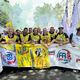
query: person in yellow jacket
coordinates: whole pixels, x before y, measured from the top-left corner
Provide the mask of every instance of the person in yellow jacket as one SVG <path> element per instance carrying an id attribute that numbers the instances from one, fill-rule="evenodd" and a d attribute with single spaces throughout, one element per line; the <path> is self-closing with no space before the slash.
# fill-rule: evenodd
<path id="1" fill-rule="evenodd" d="M 38 34 L 41 35 L 42 33 L 42 32 L 40 27 L 36 28 L 38 29 Z"/>
<path id="2" fill-rule="evenodd" d="M 1 33 L 0 36 L 0 43 L 4 42 L 5 41 L 3 36 L 2 35 Z"/>
<path id="3" fill-rule="evenodd" d="M 2 40 L 2 35 L 0 33 L 0 43 Z"/>
<path id="4" fill-rule="evenodd" d="M 54 27 L 50 27 L 50 31 L 49 32 L 51 40 L 51 42 L 54 38 L 55 40 L 55 37 L 57 34 L 55 31 Z"/>
<path id="5" fill-rule="evenodd" d="M 51 39 L 50 40 L 50 35 L 46 28 L 43 28 L 43 33 L 41 35 L 41 41 L 45 44 L 46 44 L 50 43 Z"/>
<path id="6" fill-rule="evenodd" d="M 32 28 L 29 28 L 29 34 L 32 34 L 33 32 Z"/>
<path id="7" fill-rule="evenodd" d="M 16 41 L 16 35 L 14 33 L 14 29 L 13 28 L 9 28 L 8 33 L 9 34 L 5 36 L 5 42 L 8 43 L 15 43 Z"/>
<path id="8" fill-rule="evenodd" d="M 22 43 L 29 43 L 30 39 L 30 35 L 28 31 L 28 28 L 24 28 L 23 33 L 22 32 L 21 37 Z"/>
<path id="9" fill-rule="evenodd" d="M 33 29 L 31 28 L 29 28 L 29 35 L 31 40 L 31 36 L 33 33 Z M 29 41 L 30 41 L 30 40 L 29 39 Z"/>
<path id="10" fill-rule="evenodd" d="M 59 45 L 63 45 L 69 43 L 69 39 L 67 34 L 63 32 L 63 29 L 65 28 L 62 27 L 57 28 L 59 29 L 59 31 L 55 37 L 55 41 L 54 39 L 53 42 L 59 44 Z"/>
<path id="11" fill-rule="evenodd" d="M 38 29 L 36 28 L 33 29 L 33 34 L 31 34 L 31 39 L 32 43 L 39 44 L 40 44 L 41 37 L 38 33 Z"/>
<path id="12" fill-rule="evenodd" d="M 22 33 L 18 28 L 15 33 L 16 37 L 17 35 L 16 42 L 16 43 L 20 43 L 18 44 L 22 43 Z"/>

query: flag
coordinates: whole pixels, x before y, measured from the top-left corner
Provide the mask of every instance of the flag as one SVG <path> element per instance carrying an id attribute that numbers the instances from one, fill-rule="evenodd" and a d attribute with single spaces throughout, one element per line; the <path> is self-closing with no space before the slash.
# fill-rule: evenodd
<path id="1" fill-rule="evenodd" d="M 7 22 L 5 26 L 8 27 L 13 27 L 13 25 L 12 21 L 8 21 L 10 22 Z"/>
<path id="2" fill-rule="evenodd" d="M 76 0 L 74 0 L 73 8 L 72 17 L 72 21 L 70 27 L 70 31 L 71 33 L 75 33 L 76 32 L 76 28 L 79 22 L 79 17 L 78 13 L 79 15 L 78 10 L 78 4 Z"/>
<path id="3" fill-rule="evenodd" d="M 80 0 L 78 0 L 77 5 L 78 3 L 78 11 L 79 21 L 80 19 L 80 13 L 79 15 L 80 7 Z"/>
<path id="4" fill-rule="evenodd" d="M 80 2 L 80 0 L 78 0 L 77 3 L 78 5 Z"/>
<path id="5" fill-rule="evenodd" d="M 68 0 L 66 0 L 66 4 L 65 13 L 64 15 L 61 23 L 64 28 L 64 32 L 68 34 L 69 36 L 69 31 L 68 18 Z"/>
<path id="6" fill-rule="evenodd" d="M 18 44 L 16 44 L 16 54 L 18 65 L 18 67 L 32 67 L 32 61 L 31 56 L 29 50 L 29 48 L 32 46 L 28 44 L 22 44 L 24 45 Z"/>

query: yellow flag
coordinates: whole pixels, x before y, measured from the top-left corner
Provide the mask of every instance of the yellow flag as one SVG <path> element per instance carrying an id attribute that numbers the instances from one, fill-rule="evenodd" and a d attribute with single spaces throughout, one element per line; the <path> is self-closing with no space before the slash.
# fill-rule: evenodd
<path id="1" fill-rule="evenodd" d="M 29 53 L 29 49 L 30 45 L 29 44 L 25 44 L 21 45 L 20 44 L 16 44 L 16 52 L 18 64 L 18 67 L 32 67 L 31 58 L 30 54 Z"/>
<path id="2" fill-rule="evenodd" d="M 3 48 L 7 50 L 14 51 L 15 51 L 15 45 L 13 44 L 0 44 L 1 48 Z"/>
<path id="3" fill-rule="evenodd" d="M 50 62 L 48 54 L 48 50 L 46 48 L 41 45 L 35 45 L 27 44 L 19 45 L 21 44 L 16 44 L 16 52 L 18 64 L 18 67 L 31 67 L 40 68 L 38 69 L 46 68 L 50 67 Z"/>
<path id="4" fill-rule="evenodd" d="M 48 50 L 44 47 L 41 45 L 35 45 L 32 49 L 33 56 L 34 60 L 34 67 L 36 68 L 40 68 L 40 69 L 44 68 L 48 68 L 50 65 L 49 57 L 48 54 Z"/>
<path id="5" fill-rule="evenodd" d="M 10 22 L 7 22 L 5 26 L 8 27 L 13 27 L 12 21 L 8 21 Z"/>

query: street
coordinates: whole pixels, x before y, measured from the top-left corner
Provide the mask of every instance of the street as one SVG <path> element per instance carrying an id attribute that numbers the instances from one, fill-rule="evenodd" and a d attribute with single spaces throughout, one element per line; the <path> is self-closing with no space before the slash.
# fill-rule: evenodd
<path id="1" fill-rule="evenodd" d="M 75 74 L 72 70 L 60 68 L 60 70 L 58 67 L 58 70 L 53 68 L 45 69 L 41 70 L 37 69 L 38 70 L 33 69 L 23 68 L 11 68 L 7 67 L 9 68 L 4 68 L 4 70 L 0 75 L 0 80 L 80 80 L 80 72 L 76 73 Z"/>

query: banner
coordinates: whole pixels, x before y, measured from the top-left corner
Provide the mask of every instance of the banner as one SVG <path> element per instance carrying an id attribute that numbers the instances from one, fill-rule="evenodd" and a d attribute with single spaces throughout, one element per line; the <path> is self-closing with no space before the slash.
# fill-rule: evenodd
<path id="1" fill-rule="evenodd" d="M 40 44 L 41 45 L 37 44 L 39 45 L 35 44 L 37 45 L 32 46 L 32 48 L 30 48 L 30 53 L 32 57 L 33 67 L 40 68 L 46 68 L 50 67 L 50 62 L 48 53 L 48 49 L 47 49 Z"/>
<path id="2" fill-rule="evenodd" d="M 2 61 L 2 65 L 5 66 L 17 67 L 17 62 L 16 58 L 15 45 L 13 44 L 5 44 L 1 45 L 0 43 L 1 50 L 0 51 L 2 55 L 1 56 Z"/>
<path id="3" fill-rule="evenodd" d="M 3 69 L 2 66 L 1 56 L 1 52 L 0 55 L 0 73 L 1 73 Z"/>
<path id="4" fill-rule="evenodd" d="M 0 45 L 3 48 L 0 48 L 1 57 L 0 57 L 2 60 L 1 59 L 0 62 L 1 64 L 1 60 L 2 61 L 2 65 L 0 64 L 1 65 L 0 67 L 4 66 L 19 67 L 33 67 L 41 69 L 44 68 L 48 68 L 54 66 L 52 67 L 56 66 L 61 67 L 75 69 L 79 69 L 80 71 L 80 48 L 76 47 L 72 47 L 71 44 L 67 44 L 62 46 L 60 46 L 57 44 L 52 44 L 52 45 L 48 47 L 48 49 L 40 44 L 17 44 L 13 45 L 12 43 L 12 46 L 8 44 L 7 45 L 8 46 L 5 46 L 6 44 L 2 45 Z"/>
<path id="5" fill-rule="evenodd" d="M 29 48 L 32 46 L 30 44 L 26 44 L 20 45 L 21 44 L 16 44 L 16 54 L 18 63 L 18 67 L 32 67 L 32 60 L 29 52 Z"/>
<path id="6" fill-rule="evenodd" d="M 57 46 L 51 45 L 48 50 L 49 50 L 49 54 L 50 60 L 51 65 L 49 66 L 55 66 L 68 68 L 75 69 L 79 69 L 80 71 L 80 48 L 76 47 L 72 47 L 71 44 L 66 44 L 68 45 L 61 46 Z"/>
<path id="7" fill-rule="evenodd" d="M 15 48 L 15 44 L 0 44 L 0 47 L 3 49 L 9 50 L 15 52 L 17 50 Z"/>
<path id="8" fill-rule="evenodd" d="M 49 61 L 48 51 L 47 50 L 49 49 L 45 49 L 43 46 L 39 45 L 23 44 L 24 45 L 16 44 L 16 54 L 18 63 L 18 67 L 32 67 L 41 68 L 45 68 L 49 67 L 50 62 Z"/>

